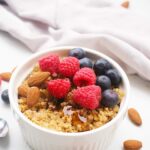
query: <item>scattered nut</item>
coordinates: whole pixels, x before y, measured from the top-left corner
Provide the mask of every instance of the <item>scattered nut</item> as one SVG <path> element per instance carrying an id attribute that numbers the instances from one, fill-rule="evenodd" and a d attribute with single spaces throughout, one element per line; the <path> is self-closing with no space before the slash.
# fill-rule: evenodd
<path id="1" fill-rule="evenodd" d="M 126 1 L 122 3 L 121 6 L 125 8 L 129 8 L 129 3 L 130 5 L 129 1 Z"/>
<path id="2" fill-rule="evenodd" d="M 125 150 L 140 150 L 138 149 L 142 148 L 142 142 L 137 140 L 127 140 L 125 141 L 124 141 L 123 145 Z"/>
<path id="3" fill-rule="evenodd" d="M 11 77 L 12 74 L 9 72 L 5 72 L 0 74 L 1 79 L 5 81 L 9 81 Z"/>
<path id="4" fill-rule="evenodd" d="M 131 107 L 128 111 L 128 115 L 131 121 L 135 124 L 139 126 L 142 124 L 142 120 L 140 115 L 136 109 L 132 108 Z"/>

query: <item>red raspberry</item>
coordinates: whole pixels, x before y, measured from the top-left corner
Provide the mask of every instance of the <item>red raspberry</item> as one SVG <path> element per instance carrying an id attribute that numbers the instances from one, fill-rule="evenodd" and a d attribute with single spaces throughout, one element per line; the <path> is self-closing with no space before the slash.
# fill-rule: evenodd
<path id="1" fill-rule="evenodd" d="M 50 55 L 40 59 L 39 61 L 39 65 L 42 71 L 47 71 L 51 73 L 53 75 L 57 73 L 58 73 L 58 68 L 60 63 L 59 56 L 55 55 L 56 54 L 52 54 Z"/>
<path id="2" fill-rule="evenodd" d="M 70 80 L 68 79 L 55 79 L 57 80 L 52 80 L 48 82 L 48 90 L 52 96 L 54 96 L 56 98 L 60 99 L 65 97 L 69 91 L 71 86 Z"/>
<path id="3" fill-rule="evenodd" d="M 61 74 L 66 77 L 73 77 L 75 73 L 79 70 L 80 66 L 79 61 L 77 58 L 73 57 L 66 57 L 66 58 L 62 60 L 59 66 L 59 70 L 60 74 Z"/>
<path id="4" fill-rule="evenodd" d="M 99 86 L 93 85 L 89 85 L 91 86 L 82 87 L 77 89 L 73 91 L 73 101 L 83 107 L 89 109 L 93 110 L 97 108 L 99 105 L 101 98 L 101 88 Z"/>
<path id="5" fill-rule="evenodd" d="M 91 85 L 95 84 L 96 80 L 96 76 L 93 70 L 89 68 L 86 67 L 81 69 L 74 75 L 73 81 L 76 86 L 84 86 Z"/>

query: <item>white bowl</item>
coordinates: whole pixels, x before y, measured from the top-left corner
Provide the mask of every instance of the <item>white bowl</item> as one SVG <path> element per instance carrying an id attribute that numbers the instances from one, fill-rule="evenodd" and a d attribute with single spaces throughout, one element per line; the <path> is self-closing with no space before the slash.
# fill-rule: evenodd
<path id="1" fill-rule="evenodd" d="M 19 109 L 18 104 L 18 100 L 17 91 L 18 87 L 32 69 L 35 64 L 37 63 L 38 59 L 50 53 L 55 53 L 60 55 L 61 56 L 66 56 L 69 50 L 75 47 L 55 47 L 57 48 L 52 48 L 47 51 L 40 52 L 33 55 L 17 68 L 12 77 L 10 81 L 9 88 L 9 94 L 10 102 L 13 113 L 15 117 L 18 122 L 24 137 L 26 141 L 31 148 L 35 150 L 106 150 L 110 144 L 110 143 L 113 139 L 114 134 L 118 126 L 119 126 L 123 119 L 127 110 L 127 107 L 129 99 L 129 94 L 130 88 L 129 81 L 125 73 L 119 65 L 113 60 L 107 56 L 99 52 L 92 50 L 93 49 L 83 48 L 83 49 L 87 51 L 87 55 L 94 60 L 95 60 L 102 57 L 109 61 L 119 72 L 122 78 L 122 87 L 125 93 L 125 97 L 121 103 L 120 110 L 116 117 L 114 119 L 107 123 L 103 126 L 93 130 L 79 133 L 64 133 L 50 130 L 39 126 L 33 123 L 22 114 Z"/>

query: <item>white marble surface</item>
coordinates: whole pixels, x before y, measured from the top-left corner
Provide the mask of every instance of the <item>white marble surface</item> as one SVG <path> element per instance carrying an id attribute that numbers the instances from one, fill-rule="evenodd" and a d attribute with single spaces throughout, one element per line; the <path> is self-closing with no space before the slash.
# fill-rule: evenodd
<path id="1" fill-rule="evenodd" d="M 150 116 L 150 82 L 144 80 L 135 75 L 130 75 L 129 78 L 131 85 L 131 95 L 130 100 L 129 107 L 135 107 L 140 113 L 143 119 L 143 124 L 141 127 L 137 127 L 131 123 L 127 116 L 121 125 L 118 129 L 115 137 L 113 140 L 112 144 L 110 146 L 109 150 L 121 150 L 122 148 L 122 142 L 126 139 L 133 138 L 141 140 L 143 142 L 143 146 L 142 150 L 149 150 L 150 148 L 149 142 L 150 136 L 150 130 L 149 132 L 150 122 L 149 120 Z M 23 61 L 29 56 L 32 54 L 25 46 L 14 39 L 7 34 L 3 32 L 0 32 L 0 72 L 5 71 L 10 71 L 13 67 L 18 65 Z M 9 134 L 6 138 L 0 139 L 0 150 L 30 150 L 23 139 L 19 128 L 18 125 L 13 117 L 11 112 L 9 106 L 5 105 L 0 99 L 0 118 L 4 118 L 8 122 L 9 128 Z M 150 16 L 148 15 L 150 11 L 150 1 L 148 0 L 132 0 L 131 3 L 131 8 L 132 10 L 137 12 L 144 16 L 147 16 L 150 20 Z M 1 89 L 1 91 L 7 88 L 8 86 L 7 84 L 3 82 Z"/>

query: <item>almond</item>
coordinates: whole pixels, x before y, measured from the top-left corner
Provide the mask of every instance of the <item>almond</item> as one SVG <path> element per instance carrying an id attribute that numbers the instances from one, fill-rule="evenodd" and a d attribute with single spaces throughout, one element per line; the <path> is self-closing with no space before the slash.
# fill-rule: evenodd
<path id="1" fill-rule="evenodd" d="M 129 1 L 126 1 L 122 3 L 121 6 L 125 8 L 129 8 L 129 3 L 130 5 Z"/>
<path id="2" fill-rule="evenodd" d="M 28 89 L 27 94 L 27 105 L 30 107 L 34 106 L 38 101 L 40 97 L 40 92 L 39 88 L 35 87 L 32 87 Z"/>
<path id="3" fill-rule="evenodd" d="M 27 85 L 23 84 L 19 86 L 18 89 L 18 95 L 20 96 L 27 97 L 27 92 L 29 87 Z"/>
<path id="4" fill-rule="evenodd" d="M 29 86 L 37 86 L 42 84 L 50 75 L 50 73 L 48 72 L 37 72 L 35 73 L 29 77 L 27 81 Z"/>
<path id="5" fill-rule="evenodd" d="M 11 77 L 12 74 L 9 72 L 3 72 L 5 73 L 1 73 L 0 76 L 2 79 L 2 80 L 7 81 L 9 81 Z"/>
<path id="6" fill-rule="evenodd" d="M 127 150 L 140 150 L 138 149 L 142 148 L 142 142 L 137 140 L 126 140 L 125 142 L 124 140 L 123 146 L 124 144 L 124 149 Z"/>
<path id="7" fill-rule="evenodd" d="M 132 108 L 131 107 L 128 111 L 128 115 L 131 121 L 135 124 L 139 126 L 142 124 L 142 120 L 140 115 L 136 109 Z"/>

